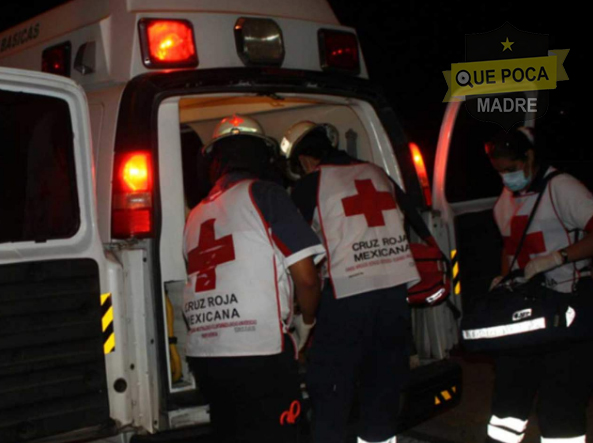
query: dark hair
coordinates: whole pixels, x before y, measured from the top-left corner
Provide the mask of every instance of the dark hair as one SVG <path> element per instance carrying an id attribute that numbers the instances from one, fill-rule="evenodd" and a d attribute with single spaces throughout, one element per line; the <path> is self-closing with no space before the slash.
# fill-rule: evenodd
<path id="1" fill-rule="evenodd" d="M 534 131 L 530 128 L 522 127 L 507 132 L 503 130 L 499 132 L 490 140 L 485 145 L 485 151 L 491 159 L 505 158 L 512 160 L 525 160 L 527 157 L 527 151 L 531 149 L 537 154 L 535 143 Z"/>
<path id="2" fill-rule="evenodd" d="M 210 181 L 215 182 L 218 178 L 227 173 L 237 171 L 243 171 L 248 172 L 259 178 L 263 178 L 266 174 L 273 156 L 274 149 L 263 139 L 258 137 L 247 135 L 237 135 L 223 138 L 215 143 L 212 147 L 212 151 L 209 157 Z"/>
<path id="3" fill-rule="evenodd" d="M 327 136 L 326 128 L 318 127 L 312 130 L 308 133 L 295 145 L 293 153 L 290 157 L 290 163 L 293 170 L 295 171 L 300 169 L 299 156 L 304 155 L 312 157 L 316 159 L 323 159 L 329 155 L 334 149 L 333 145 Z"/>

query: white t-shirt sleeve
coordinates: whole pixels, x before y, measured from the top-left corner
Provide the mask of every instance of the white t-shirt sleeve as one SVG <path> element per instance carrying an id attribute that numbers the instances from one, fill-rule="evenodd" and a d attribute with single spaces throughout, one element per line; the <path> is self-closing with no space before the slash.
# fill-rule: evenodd
<path id="1" fill-rule="evenodd" d="M 583 230 L 592 228 L 593 210 L 593 194 L 579 181 L 575 178 L 567 174 L 562 174 L 552 179 L 550 184 L 552 197 L 554 206 L 559 216 L 569 230 L 573 230 L 578 229 Z"/>

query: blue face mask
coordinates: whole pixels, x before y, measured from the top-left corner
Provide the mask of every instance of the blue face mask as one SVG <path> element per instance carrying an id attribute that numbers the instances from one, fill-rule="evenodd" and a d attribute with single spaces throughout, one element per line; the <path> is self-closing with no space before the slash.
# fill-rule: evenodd
<path id="1" fill-rule="evenodd" d="M 504 185 L 510 190 L 514 192 L 520 191 L 527 187 L 530 182 L 531 178 L 531 174 L 526 177 L 523 170 L 520 170 L 512 172 L 506 173 L 502 173 L 501 175 Z"/>

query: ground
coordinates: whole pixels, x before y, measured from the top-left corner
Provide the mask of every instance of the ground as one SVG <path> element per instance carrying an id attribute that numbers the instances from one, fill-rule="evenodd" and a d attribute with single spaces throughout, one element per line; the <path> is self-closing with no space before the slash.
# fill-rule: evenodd
<path id="1" fill-rule="evenodd" d="M 490 407 L 494 373 L 492 361 L 484 357 L 480 358 L 469 356 L 452 358 L 463 367 L 463 391 L 461 403 L 456 407 L 416 427 L 406 434 L 404 438 L 398 439 L 398 443 L 414 443 L 418 441 L 407 440 L 407 436 L 417 438 L 421 441 L 436 443 L 482 443 L 485 439 L 487 425 L 490 415 Z M 539 443 L 539 431 L 536 417 L 532 414 L 523 443 Z M 590 402 L 588 413 L 588 439 L 593 441 L 593 402 Z"/>

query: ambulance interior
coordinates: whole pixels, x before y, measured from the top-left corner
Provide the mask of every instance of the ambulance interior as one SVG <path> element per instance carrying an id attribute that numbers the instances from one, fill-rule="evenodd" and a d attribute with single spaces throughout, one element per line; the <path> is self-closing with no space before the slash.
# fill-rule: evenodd
<path id="1" fill-rule="evenodd" d="M 377 163 L 388 170 L 397 180 L 398 172 L 384 160 L 381 151 L 385 147 L 385 143 L 378 140 L 378 122 L 371 121 L 368 117 L 368 104 L 354 100 L 336 97 L 309 97 L 290 94 L 272 94 L 266 95 L 222 96 L 185 98 L 179 102 L 179 113 L 181 128 L 181 144 L 184 166 L 184 175 L 190 175 L 187 168 L 193 168 L 194 157 L 198 156 L 197 162 L 201 164 L 199 148 L 210 140 L 216 126 L 222 118 L 235 114 L 252 116 L 262 125 L 265 134 L 275 139 L 279 145 L 285 133 L 293 124 L 305 120 L 321 123 L 330 123 L 339 130 L 339 148 L 360 159 Z M 195 181 L 184 179 L 184 193 L 189 211 L 203 198 L 203 189 L 196 189 L 203 185 L 204 171 L 200 171 L 199 186 Z M 371 139 L 370 132 L 375 132 L 375 138 Z"/>
<path id="2" fill-rule="evenodd" d="M 399 174 L 395 161 L 387 161 L 393 154 L 386 134 L 370 104 L 360 100 L 333 96 L 284 94 L 263 95 L 247 94 L 240 95 L 234 94 L 202 95 L 172 100 L 169 118 L 159 118 L 159 128 L 164 124 L 173 125 L 174 111 L 178 111 L 178 125 L 180 155 L 178 161 L 183 163 L 183 181 L 184 207 L 180 209 L 181 200 L 173 210 L 177 214 L 183 212 L 185 216 L 206 196 L 210 188 L 206 164 L 200 153 L 201 147 L 210 140 L 215 127 L 222 118 L 235 114 L 247 115 L 256 119 L 262 126 L 266 134 L 281 142 L 284 134 L 293 124 L 305 120 L 321 123 L 331 123 L 339 130 L 339 148 L 360 159 L 373 162 L 384 168 L 398 181 Z M 167 276 L 170 265 L 164 257 L 174 254 L 178 256 L 182 253 L 178 250 L 165 252 L 161 255 L 163 278 L 167 295 L 172 303 L 175 315 L 174 332 L 177 339 L 177 350 L 182 367 L 180 378 L 171 381 L 172 393 L 192 389 L 196 386 L 188 371 L 184 353 L 186 329 L 182 316 L 183 284 L 174 270 Z M 180 248 L 182 225 L 178 223 L 171 230 L 177 231 L 175 236 L 171 236 L 170 241 L 162 241 L 161 248 Z M 171 152 L 176 149 L 177 140 L 168 136 L 166 149 Z M 171 180 L 162 181 L 161 186 L 172 186 Z M 159 115 L 166 111 L 167 104 L 163 103 Z M 163 233 L 167 230 L 165 224 L 169 221 L 163 218 Z M 387 149 L 389 154 L 381 152 Z"/>

